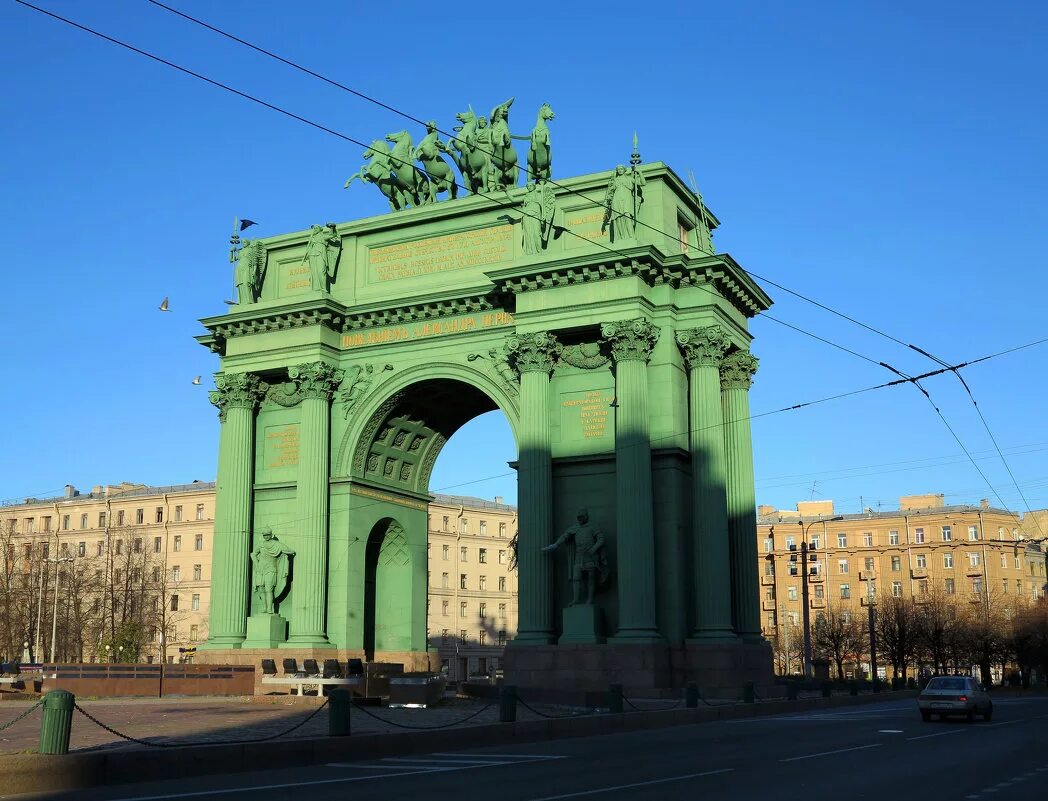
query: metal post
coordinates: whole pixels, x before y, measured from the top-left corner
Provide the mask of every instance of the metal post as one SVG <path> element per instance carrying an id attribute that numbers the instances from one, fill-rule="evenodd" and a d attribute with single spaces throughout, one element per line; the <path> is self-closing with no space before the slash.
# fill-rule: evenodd
<path id="1" fill-rule="evenodd" d="M 871 580 L 868 576 L 867 581 L 867 599 L 870 654 L 871 679 L 875 684 L 875 688 L 878 679 L 876 649 L 875 599 L 871 591 Z M 874 691 L 879 691 L 879 688 Z"/>
<path id="2" fill-rule="evenodd" d="M 746 681 L 743 687 L 743 702 L 749 704 L 755 703 L 756 698 L 755 687 L 755 683 L 752 681 Z"/>
<path id="3" fill-rule="evenodd" d="M 502 685 L 500 689 L 499 700 L 499 721 L 503 723 L 511 723 L 516 721 L 517 701 L 517 694 L 516 687 L 512 685 Z"/>
<path id="4" fill-rule="evenodd" d="M 793 701 L 798 700 L 798 686 L 797 682 L 791 680 L 787 682 L 787 699 Z"/>
<path id="5" fill-rule="evenodd" d="M 43 701 L 43 709 L 39 747 L 39 753 L 43 754 L 62 755 L 68 754 L 72 716 L 75 703 L 75 695 L 62 689 L 48 692 Z"/>
<path id="6" fill-rule="evenodd" d="M 697 683 L 692 681 L 687 683 L 686 690 L 686 708 L 698 708 L 699 692 Z"/>
<path id="7" fill-rule="evenodd" d="M 608 706 L 611 713 L 623 713 L 623 686 L 620 684 L 611 684 L 609 688 L 608 699 Z"/>
<path id="8" fill-rule="evenodd" d="M 804 674 L 806 679 L 811 679 L 813 675 L 812 643 L 810 629 L 808 574 L 807 560 L 808 554 L 808 545 L 806 541 L 806 528 L 802 535 L 801 552 L 802 614 L 804 661 Z"/>
<path id="9" fill-rule="evenodd" d="M 351 699 L 350 692 L 343 688 L 332 688 L 329 693 L 328 699 L 329 717 L 329 736 L 349 736 L 351 732 Z"/>

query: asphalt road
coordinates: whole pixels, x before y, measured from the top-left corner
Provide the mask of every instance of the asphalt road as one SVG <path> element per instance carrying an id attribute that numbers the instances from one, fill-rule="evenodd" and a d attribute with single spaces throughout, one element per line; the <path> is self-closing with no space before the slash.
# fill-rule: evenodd
<path id="1" fill-rule="evenodd" d="M 154 801 L 184 799 L 207 801 L 266 801 L 348 799 L 363 801 L 416 798 L 498 801 L 559 801 L 563 799 L 637 800 L 730 799 L 734 801 L 781 799 L 823 800 L 990 799 L 1004 797 L 1011 801 L 1041 801 L 1048 796 L 1048 698 L 996 699 L 993 722 L 921 722 L 914 700 L 891 700 L 868 706 L 703 724 L 627 734 L 435 753 L 408 757 L 100 788 L 47 797 L 83 801 Z"/>

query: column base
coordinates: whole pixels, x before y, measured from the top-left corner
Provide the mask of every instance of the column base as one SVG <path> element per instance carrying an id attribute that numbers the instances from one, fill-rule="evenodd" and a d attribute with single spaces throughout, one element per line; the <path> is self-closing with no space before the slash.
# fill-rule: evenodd
<path id="1" fill-rule="evenodd" d="M 227 635 L 210 638 L 205 642 L 198 646 L 198 650 L 217 650 L 238 649 L 242 647 L 245 638 L 243 636 L 231 635 Z"/>
<path id="2" fill-rule="evenodd" d="M 564 608 L 562 634 L 558 641 L 559 644 L 601 644 L 605 642 L 603 631 L 603 621 L 602 610 L 598 607 L 591 604 L 579 604 Z"/>
<path id="3" fill-rule="evenodd" d="M 759 633 L 746 632 L 738 634 L 739 639 L 745 644 L 752 645 L 766 645 L 768 644 L 765 638 Z"/>
<path id="4" fill-rule="evenodd" d="M 337 647 L 329 641 L 324 635 L 292 635 L 286 642 L 282 642 L 277 645 L 278 648 L 301 649 L 334 649 Z"/>
<path id="5" fill-rule="evenodd" d="M 519 632 L 513 639 L 508 641 L 508 647 L 526 647 L 556 644 L 556 636 L 551 632 Z"/>
<path id="6" fill-rule="evenodd" d="M 635 645 L 640 644 L 665 644 L 665 639 L 656 629 L 640 628 L 634 629 L 621 629 L 613 636 L 608 639 L 608 643 L 613 644 Z"/>
<path id="7" fill-rule="evenodd" d="M 261 613 L 250 616 L 247 621 L 247 638 L 243 643 L 241 647 L 245 649 L 260 648 L 273 648 L 281 646 L 287 638 L 288 623 L 281 615 Z"/>
<path id="8" fill-rule="evenodd" d="M 701 630 L 693 632 L 685 641 L 686 644 L 702 645 L 707 644 L 728 644 L 740 642 L 738 635 L 732 629 L 710 629 L 708 630 Z"/>

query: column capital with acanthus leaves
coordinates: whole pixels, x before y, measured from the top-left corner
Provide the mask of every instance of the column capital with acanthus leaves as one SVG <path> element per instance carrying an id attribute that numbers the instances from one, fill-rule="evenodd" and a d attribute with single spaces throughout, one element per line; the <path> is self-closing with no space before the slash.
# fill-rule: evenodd
<path id="1" fill-rule="evenodd" d="M 534 332 L 509 337 L 506 342 L 506 351 L 509 364 L 517 373 L 540 372 L 551 373 L 563 347 L 554 335 L 548 332 Z"/>
<path id="2" fill-rule="evenodd" d="M 639 318 L 638 319 L 605 323 L 601 325 L 601 335 L 604 342 L 610 349 L 615 362 L 630 360 L 647 361 L 659 338 L 659 329 L 647 319 Z"/>
<path id="3" fill-rule="evenodd" d="M 252 410 L 259 404 L 265 393 L 265 387 L 257 375 L 249 373 L 229 373 L 216 376 L 216 390 L 209 392 L 209 401 L 218 408 L 220 420 L 225 420 L 227 410 L 231 408 L 246 408 Z"/>
<path id="4" fill-rule="evenodd" d="M 288 370 L 289 377 L 297 383 L 300 393 L 304 399 L 320 399 L 329 400 L 341 382 L 345 372 L 321 361 L 291 366 Z"/>
<path id="5" fill-rule="evenodd" d="M 719 325 L 708 326 L 676 331 L 676 341 L 682 352 L 686 364 L 689 368 L 696 367 L 719 367 L 730 344 L 730 340 Z"/>
<path id="6" fill-rule="evenodd" d="M 721 385 L 722 390 L 739 388 L 748 390 L 752 385 L 754 375 L 758 368 L 758 359 L 747 350 L 738 350 L 725 357 L 720 366 Z"/>

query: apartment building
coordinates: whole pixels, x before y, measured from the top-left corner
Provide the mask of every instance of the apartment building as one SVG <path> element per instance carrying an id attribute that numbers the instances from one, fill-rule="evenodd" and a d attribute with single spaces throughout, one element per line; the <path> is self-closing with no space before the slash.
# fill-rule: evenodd
<path id="1" fill-rule="evenodd" d="M 902 496 L 898 511 L 835 515 L 832 501 L 798 502 L 796 510 L 780 510 L 765 505 L 758 508 L 758 565 L 763 632 L 770 640 L 778 634 L 799 639 L 802 618 L 803 585 L 806 580 L 811 622 L 831 604 L 865 620 L 867 601 L 886 593 L 920 602 L 939 592 L 961 603 L 991 601 L 1006 611 L 1045 595 L 1045 556 L 1037 524 L 1045 526 L 1045 511 L 1034 512 L 1024 518 L 982 502 L 978 505 L 946 505 L 942 494 Z M 801 574 L 801 542 L 808 545 L 808 576 Z"/>

